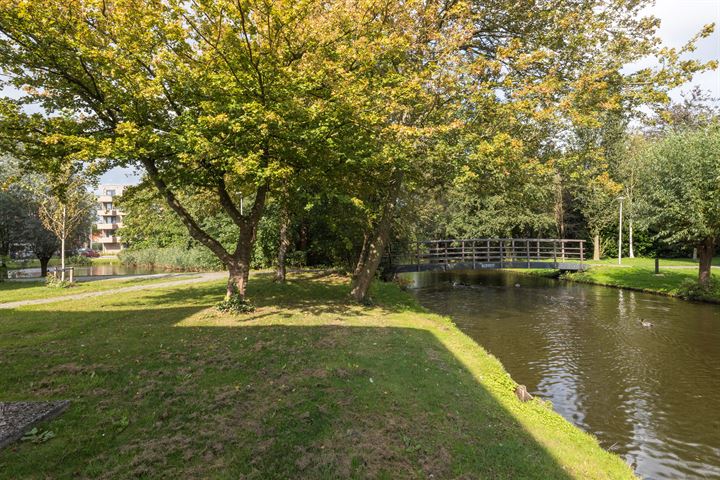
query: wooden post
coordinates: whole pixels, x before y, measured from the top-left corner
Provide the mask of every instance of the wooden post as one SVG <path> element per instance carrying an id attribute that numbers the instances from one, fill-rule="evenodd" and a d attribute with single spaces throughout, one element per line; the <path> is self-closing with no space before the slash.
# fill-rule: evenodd
<path id="1" fill-rule="evenodd" d="M 74 267 L 70 267 L 69 269 L 70 273 L 69 279 L 70 283 L 73 283 L 74 279 Z"/>
<path id="2" fill-rule="evenodd" d="M 515 238 L 511 239 L 511 250 L 510 261 L 512 262 L 514 261 L 516 256 L 515 245 Z"/>
<path id="3" fill-rule="evenodd" d="M 461 249 L 462 261 L 464 264 L 465 260 L 465 240 L 461 240 Z"/>
<path id="4" fill-rule="evenodd" d="M 489 238 L 486 242 L 486 261 L 488 262 L 492 261 L 490 259 L 490 240 Z"/>
<path id="5" fill-rule="evenodd" d="M 561 244 L 561 257 L 562 261 L 565 261 L 565 240 L 563 239 L 560 240 Z"/>
<path id="6" fill-rule="evenodd" d="M 503 268 L 504 262 L 504 240 L 500 240 L 500 268 Z"/>
<path id="7" fill-rule="evenodd" d="M 530 268 L 530 240 L 526 240 L 526 252 L 527 268 Z"/>
<path id="8" fill-rule="evenodd" d="M 476 250 L 476 241 L 473 240 L 472 243 L 472 257 L 473 269 L 477 268 L 476 267 L 476 255 L 477 251 Z"/>
<path id="9" fill-rule="evenodd" d="M 539 259 L 541 258 L 541 254 L 540 239 L 537 240 L 536 251 L 536 258 Z"/>
<path id="10" fill-rule="evenodd" d="M 553 240 L 553 258 L 556 269 L 557 267 L 557 240 Z"/>
<path id="11" fill-rule="evenodd" d="M 584 241 L 582 240 L 579 241 L 580 247 L 580 257 L 581 263 L 584 263 Z"/>
<path id="12" fill-rule="evenodd" d="M 444 246 L 445 254 L 445 270 L 447 270 L 449 262 L 448 249 L 448 242 L 445 242 Z"/>
<path id="13" fill-rule="evenodd" d="M 420 242 L 416 242 L 416 269 L 418 273 L 420 270 Z"/>

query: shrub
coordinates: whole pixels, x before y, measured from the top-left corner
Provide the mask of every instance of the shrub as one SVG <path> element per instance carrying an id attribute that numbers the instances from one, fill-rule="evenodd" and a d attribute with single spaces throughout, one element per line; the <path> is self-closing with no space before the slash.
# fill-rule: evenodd
<path id="1" fill-rule="evenodd" d="M 53 274 L 48 274 L 46 278 L 46 286 L 52 288 L 66 288 L 72 286 L 72 283 L 68 281 L 62 281 L 59 277 L 55 277 Z"/>
<path id="2" fill-rule="evenodd" d="M 216 309 L 221 312 L 226 313 L 243 314 L 255 311 L 255 307 L 249 300 L 243 299 L 237 295 L 234 295 L 229 298 L 224 300 L 216 305 Z"/>
<path id="3" fill-rule="evenodd" d="M 703 286 L 697 280 L 686 279 L 678 289 L 678 295 L 683 298 L 688 300 L 715 301 L 720 300 L 720 282 L 715 279 L 711 279 L 709 286 Z"/>
<path id="4" fill-rule="evenodd" d="M 150 248 L 133 250 L 129 249 L 124 250 L 119 253 L 118 258 L 123 265 L 132 266 L 140 266 L 161 269 L 185 271 L 196 271 L 221 270 L 223 267 L 219 260 L 210 252 L 204 248 L 197 247 L 186 249 L 175 247 L 168 247 L 166 248 Z"/>
<path id="5" fill-rule="evenodd" d="M 80 255 L 74 255 L 66 259 L 66 264 L 74 266 L 92 266 L 92 261 L 90 258 Z"/>

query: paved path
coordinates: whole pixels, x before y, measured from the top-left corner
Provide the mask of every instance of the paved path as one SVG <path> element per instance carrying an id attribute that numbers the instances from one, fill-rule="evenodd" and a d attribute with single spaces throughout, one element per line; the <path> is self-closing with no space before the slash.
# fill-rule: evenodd
<path id="1" fill-rule="evenodd" d="M 0 309 L 10 309 L 24 306 L 45 304 L 68 300 L 74 300 L 128 292 L 163 288 L 173 286 L 200 283 L 226 278 L 227 273 L 222 271 L 197 274 L 192 275 L 199 275 L 193 278 L 189 278 L 156 283 L 143 285 L 137 285 L 106 290 L 39 299 L 18 301 L 5 303 L 0 303 Z M 143 276 L 151 278 L 153 276 Z M 140 275 L 134 278 L 140 278 Z M 129 277 L 122 277 L 126 279 Z"/>

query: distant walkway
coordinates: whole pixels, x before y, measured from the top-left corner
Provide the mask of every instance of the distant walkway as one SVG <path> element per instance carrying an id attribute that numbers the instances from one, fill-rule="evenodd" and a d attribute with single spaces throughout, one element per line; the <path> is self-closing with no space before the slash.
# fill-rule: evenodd
<path id="1" fill-rule="evenodd" d="M 106 290 L 61 296 L 41 299 L 27 300 L 4 303 L 0 303 L 0 309 L 11 309 L 24 306 L 45 304 L 69 300 L 76 300 L 107 295 L 137 291 L 163 288 L 173 286 L 199 283 L 226 278 L 228 273 L 221 271 L 219 272 L 213 272 L 197 274 L 192 278 L 180 279 L 164 282 L 142 285 L 137 285 Z M 138 275 L 133 277 L 122 277 L 122 279 L 137 278 L 152 278 L 152 275 L 142 276 Z"/>

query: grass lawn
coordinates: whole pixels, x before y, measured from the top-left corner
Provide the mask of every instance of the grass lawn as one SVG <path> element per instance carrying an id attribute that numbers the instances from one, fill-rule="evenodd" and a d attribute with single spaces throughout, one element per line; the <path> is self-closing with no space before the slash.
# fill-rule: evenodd
<path id="1" fill-rule="evenodd" d="M 685 282 L 697 281 L 698 275 L 697 268 L 692 269 L 662 268 L 663 264 L 661 260 L 660 275 L 654 275 L 654 263 L 650 266 L 642 266 L 625 268 L 608 266 L 593 266 L 588 271 L 568 274 L 563 277 L 569 280 L 631 289 L 673 296 L 681 296 L 680 286 Z M 716 291 L 701 299 L 708 301 L 720 302 L 720 291 Z M 713 277 L 716 283 L 720 283 L 720 273 L 717 269 L 713 269 Z"/>
<path id="2" fill-rule="evenodd" d="M 624 257 L 622 260 L 622 266 L 631 267 L 637 267 L 641 268 L 654 269 L 655 262 L 655 258 L 643 257 L 630 258 Z M 665 266 L 677 266 L 698 267 L 698 261 L 690 258 L 671 258 L 673 259 L 660 258 L 660 269 Z M 604 258 L 600 260 L 586 260 L 586 263 L 602 265 L 613 265 L 618 266 L 618 259 L 616 258 Z M 720 257 L 714 257 L 712 264 L 716 266 L 720 266 Z"/>
<path id="3" fill-rule="evenodd" d="M 176 280 L 194 278 L 197 276 L 183 276 L 179 277 L 145 278 L 101 280 L 77 282 L 70 286 L 64 288 L 50 287 L 46 286 L 45 282 L 41 280 L 37 281 L 12 281 L 0 282 L 0 303 L 6 303 L 18 301 L 54 297 L 119 288 L 135 285 L 158 283 Z"/>
<path id="4" fill-rule="evenodd" d="M 9 478 L 293 478 L 463 478 L 610 479 L 633 478 L 630 468 L 618 457 L 601 449 L 594 438 L 571 425 L 540 401 L 520 403 L 513 394 L 515 385 L 498 362 L 445 318 L 424 312 L 411 296 L 390 283 L 374 285 L 374 308 L 348 303 L 346 278 L 303 275 L 282 286 L 272 282 L 272 275 L 254 275 L 248 291 L 259 309 L 246 317 L 221 314 L 211 308 L 224 292 L 222 281 L 0 311 L 0 400 L 72 399 L 69 411 L 41 429 L 51 429 L 57 436 L 45 443 L 19 443 L 0 451 L 0 471 Z"/>

